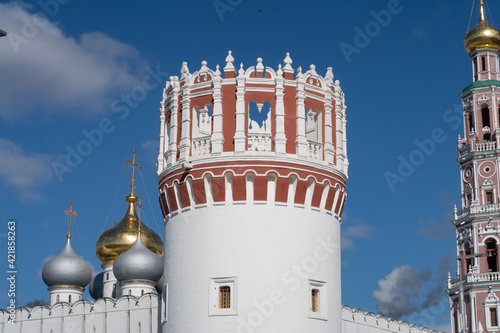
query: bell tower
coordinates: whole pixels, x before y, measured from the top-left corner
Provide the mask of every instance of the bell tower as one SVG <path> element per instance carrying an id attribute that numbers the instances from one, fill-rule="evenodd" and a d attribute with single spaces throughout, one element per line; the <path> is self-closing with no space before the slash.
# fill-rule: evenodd
<path id="1" fill-rule="evenodd" d="M 229 52 L 222 73 L 218 65 L 212 71 L 203 60 L 200 70 L 190 73 L 187 63 L 183 63 L 180 77 L 170 77 L 163 94 L 160 111 L 160 149 L 158 160 L 159 197 L 165 224 L 165 268 L 162 295 L 161 325 L 164 333 L 197 332 L 215 333 L 226 332 L 248 333 L 255 332 L 341 332 L 340 247 L 340 218 L 345 203 L 348 160 L 346 156 L 346 124 L 344 94 L 338 81 L 334 81 L 332 69 L 328 68 L 324 77 L 317 73 L 314 64 L 306 72 L 300 67 L 293 69 L 291 56 L 287 55 L 277 69 L 266 66 L 259 57 L 256 66 L 235 68 L 233 55 Z"/>
<path id="2" fill-rule="evenodd" d="M 458 158 L 461 180 L 461 210 L 455 209 L 454 225 L 456 233 L 457 255 L 457 276 L 454 280 L 449 277 L 447 292 L 449 296 L 451 312 L 452 333 L 476 333 L 500 331 L 500 269 L 498 251 L 500 240 L 500 197 L 500 82 L 499 69 L 500 31 L 487 23 L 484 8 L 484 1 L 480 0 L 480 16 L 479 23 L 465 35 L 464 45 L 472 60 L 473 82 L 462 90 L 460 96 L 463 104 L 464 126 L 464 136 L 458 140 Z"/>

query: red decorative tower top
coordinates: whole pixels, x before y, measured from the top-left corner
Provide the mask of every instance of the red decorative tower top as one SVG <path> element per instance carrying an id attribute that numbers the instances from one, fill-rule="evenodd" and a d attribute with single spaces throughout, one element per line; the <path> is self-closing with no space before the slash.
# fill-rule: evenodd
<path id="1" fill-rule="evenodd" d="M 333 81 L 332 69 L 328 68 L 324 78 L 317 73 L 313 64 L 304 74 L 300 66 L 295 73 L 289 53 L 284 60 L 284 66 L 279 65 L 277 70 L 264 66 L 261 58 L 257 58 L 257 65 L 244 70 L 242 63 L 238 71 L 233 64 L 234 58 L 229 50 L 223 77 L 218 65 L 215 71 L 210 69 L 204 60 L 199 71 L 190 74 L 187 63 L 183 63 L 180 78 L 171 76 L 165 87 L 160 112 L 161 123 L 160 148 L 157 165 L 161 204 L 165 216 L 182 209 L 200 204 L 247 201 L 249 193 L 247 178 L 251 177 L 253 186 L 250 200 L 297 204 L 314 207 L 340 216 L 344 201 L 345 183 L 347 176 L 346 138 L 345 133 L 346 123 L 344 97 L 338 81 Z M 276 182 L 272 199 L 267 184 L 270 177 L 276 177 Z M 288 190 L 290 181 L 295 183 L 293 193 Z M 187 187 L 185 180 L 188 173 L 191 179 Z M 226 173 L 230 168 L 231 174 Z"/>

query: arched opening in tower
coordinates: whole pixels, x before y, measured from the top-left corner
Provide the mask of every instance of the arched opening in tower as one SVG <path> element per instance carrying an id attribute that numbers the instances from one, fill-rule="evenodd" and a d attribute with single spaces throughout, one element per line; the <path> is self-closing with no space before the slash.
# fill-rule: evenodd
<path id="1" fill-rule="evenodd" d="M 496 272 L 498 271 L 497 250 L 497 245 L 495 240 L 494 239 L 490 239 L 485 242 L 487 250 L 487 257 L 488 271 L 491 272 Z"/>
<path id="2" fill-rule="evenodd" d="M 489 130 L 490 128 L 490 118 L 489 109 L 488 107 L 484 107 L 481 109 L 482 121 L 483 129 L 487 127 Z"/>

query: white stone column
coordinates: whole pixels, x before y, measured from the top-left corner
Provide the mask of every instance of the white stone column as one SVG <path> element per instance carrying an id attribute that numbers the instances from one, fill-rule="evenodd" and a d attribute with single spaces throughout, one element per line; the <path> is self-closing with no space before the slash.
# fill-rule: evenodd
<path id="1" fill-rule="evenodd" d="M 246 151 L 246 130 L 245 126 L 246 118 L 245 92 L 245 74 L 243 69 L 243 65 L 242 63 L 239 71 L 239 75 L 237 78 L 236 106 L 236 129 L 234 138 L 235 148 L 235 153 L 241 153 Z"/>
<path id="2" fill-rule="evenodd" d="M 471 319 L 471 333 L 475 333 L 477 332 L 476 323 L 476 306 L 475 302 L 476 298 L 474 293 L 472 293 L 468 296 L 470 296 L 470 301 Z"/>
<path id="3" fill-rule="evenodd" d="M 213 98 L 214 102 L 213 113 L 213 127 L 211 139 L 212 151 L 211 149 L 212 154 L 218 155 L 222 153 L 223 149 L 224 136 L 223 135 L 223 117 L 222 94 L 222 80 L 219 69 L 219 67 L 217 64 L 217 70 L 215 73 L 213 80 Z"/>
<path id="4" fill-rule="evenodd" d="M 341 170 L 345 171 L 345 157 L 346 157 L 344 149 L 345 144 L 344 139 L 344 109 L 344 101 L 340 87 L 338 79 L 335 83 L 335 91 L 334 96 L 335 102 L 335 114 L 336 124 L 335 128 L 336 132 L 336 145 L 337 165 Z"/>
<path id="5" fill-rule="evenodd" d="M 450 313 L 451 328 L 451 332 L 459 333 L 458 332 L 457 327 L 455 327 L 455 322 L 456 322 L 455 318 L 455 314 L 453 306 L 453 303 L 451 299 L 449 297 Z"/>
<path id="6" fill-rule="evenodd" d="M 325 130 L 324 147 L 325 161 L 330 165 L 334 165 L 335 149 L 333 143 L 333 119 L 332 111 L 333 107 L 332 102 L 333 98 L 331 90 L 326 92 L 325 111 Z"/>
<path id="7" fill-rule="evenodd" d="M 496 106 L 496 99 L 495 86 L 492 86 L 491 89 L 491 97 L 490 95 L 491 100 L 491 104 L 489 108 L 492 117 L 492 121 L 490 121 L 490 130 L 491 138 L 492 140 L 494 134 L 498 128 L 498 117 L 499 117 Z"/>
<path id="8" fill-rule="evenodd" d="M 181 130 L 181 138 L 179 146 L 180 155 L 179 156 L 179 161 L 185 161 L 190 156 L 191 142 L 191 125 L 190 92 L 190 88 L 186 83 L 181 89 L 181 98 L 182 96 L 181 105 L 182 109 Z"/>
<path id="9" fill-rule="evenodd" d="M 282 75 L 281 65 L 280 64 L 277 72 L 275 93 L 276 99 L 275 113 L 276 119 L 275 149 L 276 154 L 282 155 L 286 155 L 286 146 L 285 123 L 285 119 L 284 96 L 284 84 L 285 80 Z"/>
<path id="10" fill-rule="evenodd" d="M 345 112 L 345 110 L 346 108 L 344 104 L 343 111 L 343 122 L 342 120 L 343 126 L 343 157 L 342 155 L 343 160 L 344 168 L 343 170 L 347 177 L 348 173 L 348 166 L 349 164 L 347 154 L 347 138 L 346 133 L 347 133 L 346 129 L 347 123 Z"/>
<path id="11" fill-rule="evenodd" d="M 474 198 L 473 196 L 472 201 L 474 205 L 478 205 L 480 204 L 479 195 L 478 179 L 477 175 L 478 171 L 477 161 L 475 159 L 473 162 L 473 167 L 474 183 L 473 192 Z"/>
<path id="12" fill-rule="evenodd" d="M 303 74 L 301 73 L 301 69 L 299 66 L 297 76 L 296 114 L 296 127 L 297 125 L 296 134 L 296 153 L 298 156 L 306 158 L 308 155 L 308 143 L 306 137 L 305 129 L 306 125 L 305 120 L 305 82 L 303 78 Z"/>
<path id="13" fill-rule="evenodd" d="M 167 150 L 167 156 L 166 161 L 168 167 L 176 162 L 177 151 L 178 147 L 177 144 L 178 122 L 178 111 L 179 89 L 180 91 L 178 80 L 177 76 L 170 80 L 173 87 L 172 98 L 170 102 L 170 131 L 169 135 L 170 141 L 169 147 Z"/>
<path id="14" fill-rule="evenodd" d="M 343 135 L 342 130 L 343 128 L 342 119 L 341 104 L 340 106 L 338 102 L 335 108 L 336 110 L 335 114 L 336 124 L 336 141 L 337 163 L 340 169 L 343 170 L 343 155 L 344 157 L 343 150 Z"/>
<path id="15" fill-rule="evenodd" d="M 160 111 L 160 125 L 159 148 L 159 152 L 157 160 L 157 171 L 158 175 L 164 168 L 165 156 L 165 149 L 168 145 L 168 136 L 167 138 L 167 142 L 165 145 L 165 132 L 166 128 L 165 119 L 165 107 L 161 104 Z"/>

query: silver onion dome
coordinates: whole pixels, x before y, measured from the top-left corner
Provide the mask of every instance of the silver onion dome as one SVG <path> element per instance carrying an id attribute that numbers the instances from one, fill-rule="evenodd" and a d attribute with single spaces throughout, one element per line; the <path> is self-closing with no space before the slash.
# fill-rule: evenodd
<path id="1" fill-rule="evenodd" d="M 76 254 L 72 248 L 70 243 L 70 239 L 68 238 L 66 246 L 59 255 L 49 260 L 44 266 L 42 272 L 42 277 L 46 285 L 50 286 L 74 286 L 83 287 L 87 286 L 92 277 L 92 271 L 90 265 Z"/>
<path id="2" fill-rule="evenodd" d="M 162 277 L 163 271 L 163 263 L 159 256 L 147 248 L 142 241 L 141 237 L 139 235 L 136 241 L 131 248 L 117 257 L 113 265 L 113 272 L 118 281 L 123 282 L 125 281 L 140 280 L 150 281 L 155 283 Z"/>

